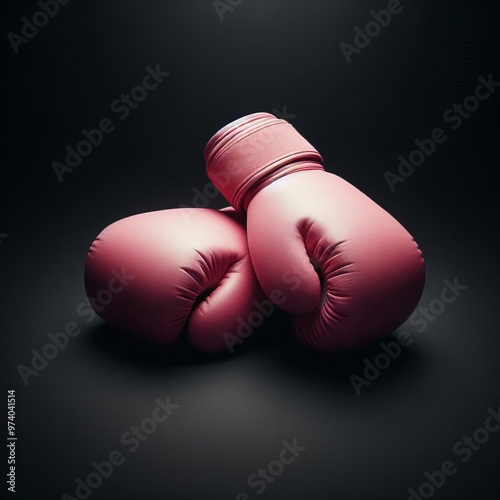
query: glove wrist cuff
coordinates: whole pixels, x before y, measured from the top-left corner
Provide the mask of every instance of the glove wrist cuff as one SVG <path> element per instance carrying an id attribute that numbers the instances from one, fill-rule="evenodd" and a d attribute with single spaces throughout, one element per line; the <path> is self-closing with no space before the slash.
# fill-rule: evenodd
<path id="1" fill-rule="evenodd" d="M 308 142 L 287 122 L 267 113 L 253 113 L 232 122 L 217 132 L 208 143 L 205 149 L 206 170 L 209 178 L 236 210 L 244 211 L 255 194 L 274 180 L 294 172 L 306 170 L 324 170 L 321 157 L 317 150 Z"/>

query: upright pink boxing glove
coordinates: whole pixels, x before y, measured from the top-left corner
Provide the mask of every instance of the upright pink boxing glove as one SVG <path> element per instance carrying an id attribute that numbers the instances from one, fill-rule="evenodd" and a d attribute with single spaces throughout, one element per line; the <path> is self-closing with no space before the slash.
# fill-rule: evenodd
<path id="1" fill-rule="evenodd" d="M 294 329 L 300 341 L 315 349 L 329 351 L 349 350 L 370 343 L 393 331 L 408 318 L 418 303 L 425 282 L 425 270 L 421 252 L 411 235 L 389 214 L 364 194 L 340 177 L 324 171 L 320 154 L 290 124 L 267 113 L 255 113 L 234 121 L 219 131 L 207 144 L 205 154 L 208 176 L 236 210 L 247 215 L 247 232 L 250 255 L 259 281 L 269 298 L 279 298 L 279 306 L 294 314 Z"/>
<path id="2" fill-rule="evenodd" d="M 254 273 L 249 256 L 243 219 L 231 209 L 220 211 L 205 209 L 189 208 L 157 211 L 128 217 L 112 224 L 102 231 L 93 243 L 88 253 L 85 269 L 85 285 L 89 301 L 99 316 L 113 326 L 158 343 L 173 344 L 184 330 L 193 347 L 206 352 L 224 351 L 231 345 L 225 339 L 235 337 L 242 322 L 263 305 L 259 301 L 263 295 Z"/>

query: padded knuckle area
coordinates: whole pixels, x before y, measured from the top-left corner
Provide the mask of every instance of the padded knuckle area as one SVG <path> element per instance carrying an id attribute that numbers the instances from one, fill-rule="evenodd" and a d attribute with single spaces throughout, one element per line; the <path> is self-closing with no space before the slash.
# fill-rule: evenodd
<path id="1" fill-rule="evenodd" d="M 324 300 L 322 306 L 311 313 L 298 315 L 294 319 L 294 329 L 299 340 L 306 345 L 315 349 L 325 351 L 346 351 L 365 345 L 392 331 L 403 323 L 417 304 L 423 288 L 425 278 L 424 263 L 421 252 L 413 238 L 409 237 L 385 252 L 378 251 L 364 252 L 363 258 L 355 261 L 351 260 L 355 253 L 347 241 L 332 242 L 319 234 L 317 224 L 311 224 L 304 236 L 308 253 L 316 262 L 316 269 L 324 275 Z"/>
<path id="2" fill-rule="evenodd" d="M 358 273 L 356 269 L 356 263 L 349 258 L 352 254 L 349 250 L 349 243 L 344 240 L 335 241 L 322 227 L 317 221 L 310 219 L 302 219 L 297 226 L 303 239 L 306 252 L 314 268 L 320 279 L 322 290 L 322 300 L 320 305 L 316 310 L 306 314 L 295 316 L 294 326 L 300 341 L 318 350 L 328 350 L 329 346 L 336 342 L 336 333 L 343 335 L 346 325 L 353 316 L 356 305 Z"/>
<path id="3" fill-rule="evenodd" d="M 346 256 L 350 254 L 347 241 L 334 241 L 326 233 L 317 222 L 304 220 L 299 224 L 299 230 L 303 239 L 306 252 L 322 284 L 322 306 L 332 308 L 340 307 L 354 296 L 353 284 L 355 277 L 355 264 Z M 339 308 L 339 315 L 346 315 Z"/>
<path id="4" fill-rule="evenodd" d="M 196 255 L 189 266 L 183 266 L 179 269 L 188 277 L 183 282 L 176 287 L 176 293 L 178 298 L 186 300 L 190 305 L 190 310 L 197 306 L 202 302 L 208 302 L 210 297 L 217 289 L 226 276 L 232 272 L 232 268 L 241 260 L 237 254 L 222 254 L 214 252 L 202 252 L 195 250 Z"/>

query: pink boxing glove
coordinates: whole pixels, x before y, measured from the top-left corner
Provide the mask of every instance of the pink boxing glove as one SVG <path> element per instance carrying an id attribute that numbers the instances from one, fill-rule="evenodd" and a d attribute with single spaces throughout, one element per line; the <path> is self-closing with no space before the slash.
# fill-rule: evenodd
<path id="1" fill-rule="evenodd" d="M 102 231 L 93 243 L 88 253 L 85 270 L 85 287 L 90 302 L 99 316 L 113 326 L 158 343 L 173 344 L 184 330 L 193 347 L 206 352 L 222 351 L 228 348 L 227 338 L 234 335 L 240 325 L 241 320 L 245 321 L 256 308 L 258 299 L 263 297 L 250 261 L 243 219 L 231 209 L 220 211 L 205 209 L 190 208 L 165 210 L 136 215 L 115 222 Z"/>
<path id="2" fill-rule="evenodd" d="M 388 213 L 348 182 L 324 170 L 321 155 L 290 124 L 267 113 L 255 113 L 234 121 L 219 131 L 207 144 L 205 154 L 208 176 L 235 209 L 247 215 L 247 232 L 250 255 L 259 281 L 268 297 L 281 296 L 280 307 L 294 314 L 294 329 L 301 342 L 317 350 L 336 351 L 354 349 L 372 342 L 391 332 L 403 323 L 414 310 L 422 293 L 425 279 L 425 268 L 421 252 L 411 235 Z"/>

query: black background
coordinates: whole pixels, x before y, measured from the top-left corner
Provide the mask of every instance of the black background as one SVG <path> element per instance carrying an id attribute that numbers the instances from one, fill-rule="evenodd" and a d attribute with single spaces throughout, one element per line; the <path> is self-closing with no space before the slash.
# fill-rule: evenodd
<path id="1" fill-rule="evenodd" d="M 17 390 L 17 493 L 11 495 L 3 482 L 2 496 L 31 500 L 60 498 L 63 493 L 74 495 L 77 477 L 86 478 L 93 461 L 104 461 L 115 448 L 127 458 L 90 498 L 234 499 L 243 490 L 253 499 L 404 499 L 424 481 L 424 472 L 437 470 L 445 460 L 452 459 L 459 469 L 432 498 L 493 500 L 500 498 L 500 433 L 494 434 L 465 464 L 451 451 L 455 442 L 484 424 L 488 409 L 500 407 L 498 301 L 498 217 L 499 89 L 454 132 L 442 121 L 443 112 L 474 92 L 479 74 L 500 81 L 498 41 L 499 1 L 402 1 L 403 11 L 348 64 L 338 44 L 353 41 L 355 26 L 363 27 L 371 19 L 370 10 L 386 8 L 387 1 L 245 0 L 220 19 L 211 1 L 71 1 L 15 54 L 6 34 L 21 32 L 22 16 L 32 17 L 39 8 L 35 2 L 5 0 L 2 91 L 3 141 L 1 189 L 0 252 L 2 360 L 2 391 Z M 97 319 L 87 324 L 75 311 L 84 298 L 83 263 L 92 239 L 109 223 L 134 213 L 196 204 L 194 190 L 207 187 L 202 148 L 214 132 L 233 119 L 257 111 L 285 111 L 294 125 L 323 155 L 326 168 L 353 183 L 401 221 L 422 247 L 427 267 L 427 281 L 421 306 L 439 297 L 445 278 L 469 287 L 421 333 L 408 324 L 401 326 L 415 341 L 358 397 L 348 377 L 363 374 L 364 359 L 374 360 L 381 347 L 343 355 L 319 355 L 297 345 L 292 337 L 288 315 L 277 313 L 232 355 L 220 358 L 205 357 L 182 345 L 164 352 L 124 338 Z M 397 155 L 409 156 L 415 139 L 427 138 L 435 127 L 444 127 L 450 138 L 392 193 L 382 173 L 397 170 Z M 71 173 L 59 183 L 50 163 L 64 160 L 66 145 L 77 145 L 83 128 L 93 128 L 108 116 L 117 128 Z M 76 321 L 83 331 L 25 387 L 17 365 L 31 365 L 31 349 L 43 349 L 49 332 L 61 331 L 68 321 Z M 152 414 L 156 397 L 168 397 L 180 407 L 132 454 L 120 443 L 120 435 Z M 147 65 L 171 73 L 123 122 L 110 109 L 111 103 L 143 80 Z M 279 456 L 285 439 L 308 448 L 260 495 L 247 485 L 247 477 Z M 220 195 L 207 201 L 211 209 L 226 205 Z"/>

